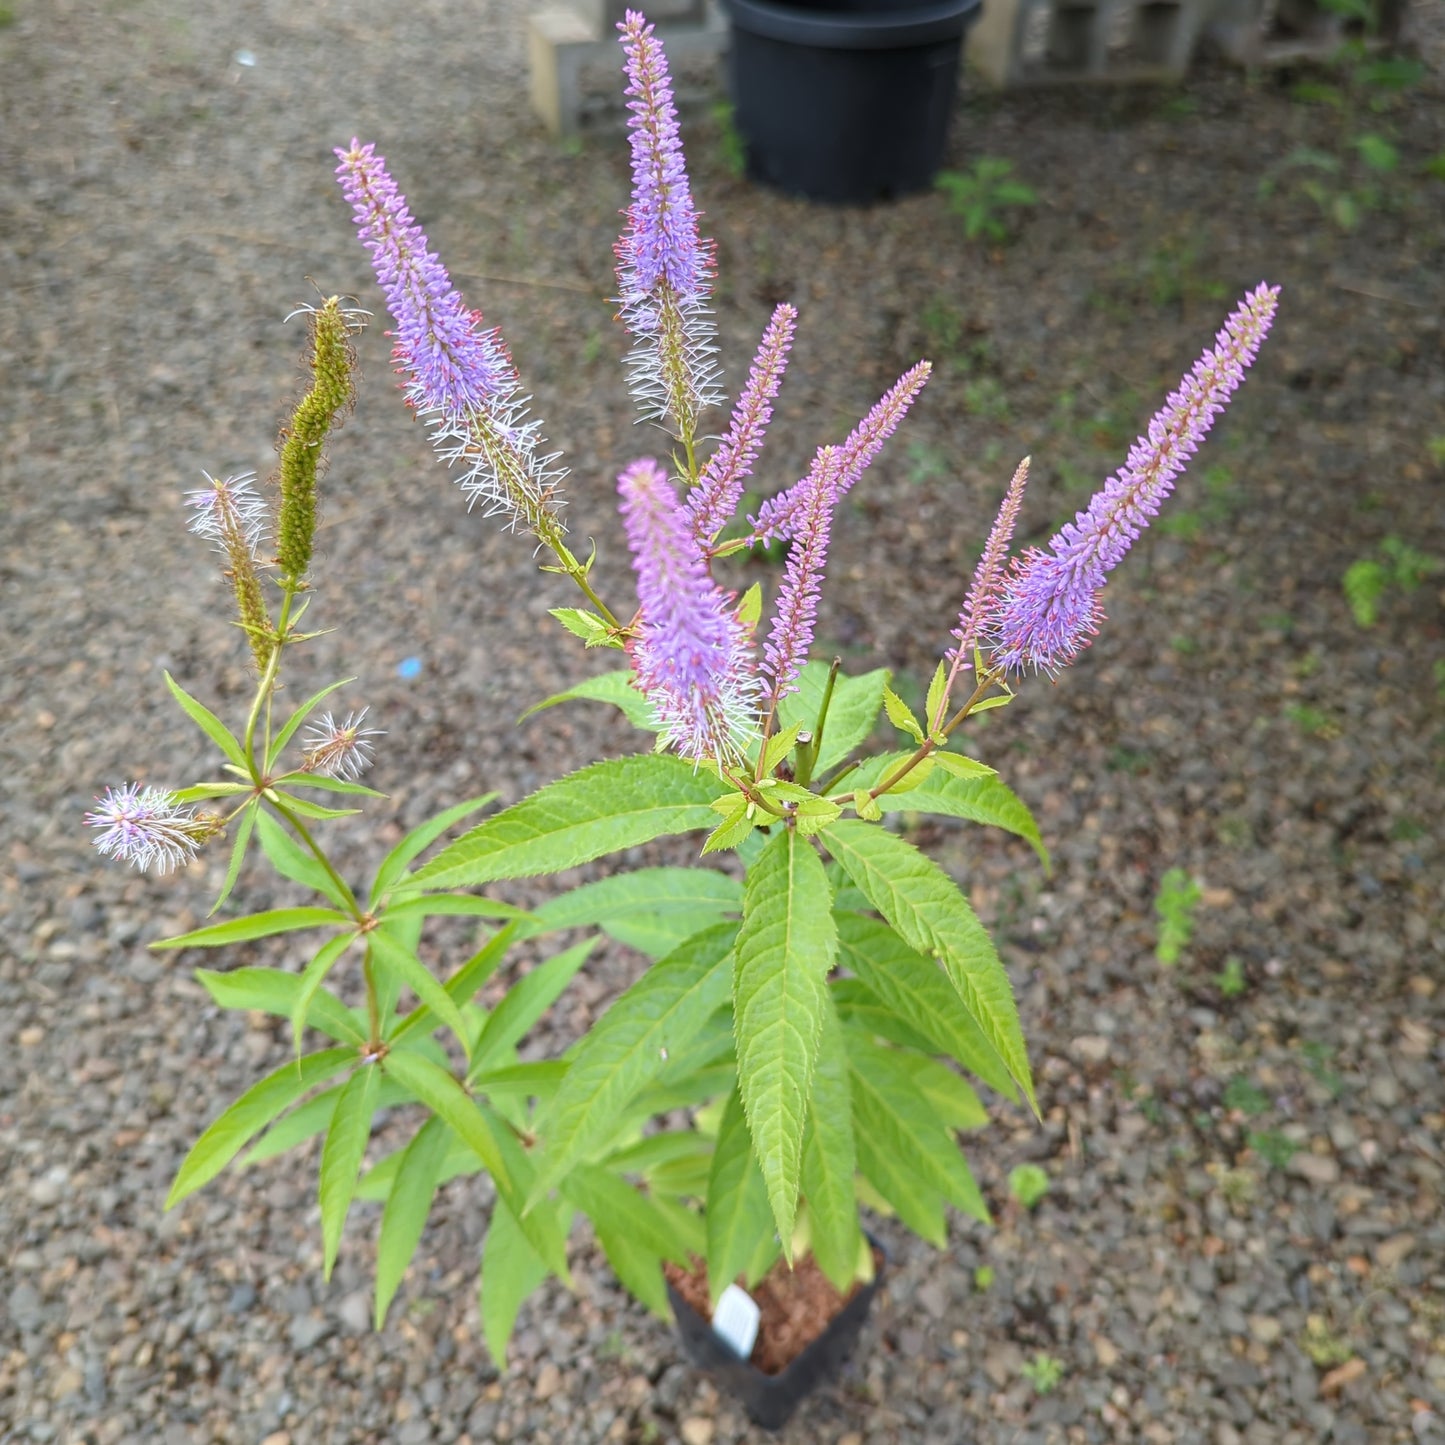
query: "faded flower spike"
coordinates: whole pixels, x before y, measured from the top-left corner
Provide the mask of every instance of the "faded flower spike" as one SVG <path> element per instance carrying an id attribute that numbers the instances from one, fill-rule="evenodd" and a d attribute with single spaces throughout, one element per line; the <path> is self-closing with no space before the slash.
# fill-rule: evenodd
<path id="1" fill-rule="evenodd" d="M 249 473 L 219 480 L 203 472 L 209 486 L 187 493 L 186 504 L 195 510 L 189 528 L 196 534 L 214 542 L 226 561 L 225 571 L 231 582 L 239 621 L 246 632 L 257 666 L 264 670 L 272 653 L 273 631 L 260 584 L 257 552 L 270 520 L 265 503 L 254 491 L 254 474 Z"/>
<path id="2" fill-rule="evenodd" d="M 177 806 L 170 790 L 131 783 L 119 788 L 110 788 L 83 820 L 87 826 L 101 830 L 92 842 L 101 853 L 133 864 L 142 871 L 153 869 L 162 874 L 191 860 L 204 842 L 221 831 L 220 821 L 210 814 L 196 815 L 194 809 Z"/>
<path id="3" fill-rule="evenodd" d="M 842 448 L 824 447 L 819 450 L 809 474 L 803 479 L 796 540 L 789 553 L 784 579 L 778 592 L 773 623 L 766 646 L 764 668 L 769 676 L 768 700 L 771 707 L 789 693 L 797 690 L 794 682 L 806 661 L 812 640 L 830 537 L 832 515 L 838 494 L 838 482 L 845 464 Z"/>
<path id="4" fill-rule="evenodd" d="M 303 765 L 305 771 L 347 780 L 355 780 L 373 764 L 373 745 L 369 739 L 385 735 L 383 730 L 367 729 L 362 726 L 369 708 L 363 708 L 359 714 L 348 714 L 344 722 L 338 724 L 328 711 L 318 723 L 309 725 L 303 735 L 305 746 Z"/>
<path id="5" fill-rule="evenodd" d="M 1104 614 L 1098 596 L 1106 578 L 1151 519 L 1254 360 L 1275 316 L 1279 288 L 1261 284 L 1231 313 L 1221 331 L 1131 449 L 1123 467 L 1048 544 L 1048 550 L 1031 549 L 1008 577 L 988 624 L 993 660 L 1010 672 L 1030 668 L 1056 674 L 1088 644 Z"/>
<path id="6" fill-rule="evenodd" d="M 845 494 L 858 480 L 899 425 L 931 375 L 931 362 L 921 361 L 907 371 L 879 400 L 850 434 L 840 450 L 840 464 L 835 500 Z M 756 517 L 750 519 L 754 528 L 748 540 L 755 545 L 799 536 L 800 517 L 808 497 L 808 479 L 804 478 L 784 492 L 765 501 Z"/>
<path id="7" fill-rule="evenodd" d="M 714 355 L 714 329 L 707 311 L 713 265 L 713 244 L 700 238 L 681 144 L 666 57 L 652 27 L 638 12 L 628 11 L 619 26 L 625 55 L 634 195 L 617 249 L 621 318 L 639 343 L 628 359 L 629 385 L 646 421 L 670 418 L 678 436 L 691 447 L 701 411 L 722 401 Z"/>
<path id="8" fill-rule="evenodd" d="M 729 431 L 716 448 L 703 471 L 698 488 L 691 493 L 687 503 L 696 540 L 705 547 L 713 541 L 736 513 L 745 480 L 752 472 L 772 416 L 772 404 L 778 393 L 796 326 L 797 310 L 785 302 L 776 308 L 763 335 L 746 384 L 734 410 Z"/>
<path id="9" fill-rule="evenodd" d="M 758 685 L 751 654 L 751 629 L 737 617 L 732 597 L 714 584 L 671 484 L 657 462 L 645 458 L 628 466 L 618 478 L 622 517 L 637 576 L 640 616 L 638 631 L 630 649 L 636 685 L 652 706 L 666 742 L 687 759 L 723 762 L 736 760 L 756 728 Z"/>
<path id="10" fill-rule="evenodd" d="M 324 457 L 323 449 L 330 429 L 354 403 L 356 361 L 350 338 L 365 325 L 365 314 L 358 309 L 343 307 L 338 297 L 330 297 L 320 308 L 300 308 L 307 317 L 310 342 L 306 362 L 311 384 L 280 436 L 276 479 L 281 498 L 277 535 L 277 563 L 284 583 L 298 588 L 303 582 L 310 563 L 317 520 L 316 483 Z"/>
<path id="11" fill-rule="evenodd" d="M 430 425 L 433 446 L 448 465 L 461 461 L 466 469 L 459 482 L 471 505 L 481 501 L 486 515 L 507 514 L 510 526 L 521 524 L 544 541 L 555 545 L 565 533 L 558 516 L 561 500 L 556 487 L 565 473 L 553 466 L 558 454 L 540 454 L 540 423 L 526 420 L 526 398 L 519 395 L 517 373 L 498 331 L 485 329 L 480 312 L 469 310 L 409 209 L 373 145 L 353 140 L 349 150 L 336 150 L 341 162 L 336 170 L 354 213 L 360 239 L 372 253 L 374 268 L 396 326 L 394 356 L 406 380 L 407 400 Z"/>

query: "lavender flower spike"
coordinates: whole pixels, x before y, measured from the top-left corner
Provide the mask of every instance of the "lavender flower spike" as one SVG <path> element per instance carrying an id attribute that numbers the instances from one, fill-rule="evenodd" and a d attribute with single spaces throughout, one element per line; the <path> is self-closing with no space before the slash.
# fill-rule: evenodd
<path id="1" fill-rule="evenodd" d="M 93 843 L 102 854 L 135 864 L 143 872 L 153 867 L 161 874 L 190 861 L 204 842 L 222 830 L 218 819 L 175 804 L 170 790 L 131 783 L 119 788 L 108 788 L 105 795 L 84 818 L 85 825 L 101 830 Z"/>
<path id="2" fill-rule="evenodd" d="M 858 480 L 899 425 L 931 374 L 931 362 L 920 361 L 902 376 L 880 399 L 850 434 L 843 446 L 835 500 L 845 494 Z M 748 541 L 755 544 L 799 536 L 799 520 L 808 498 L 808 479 L 804 478 L 784 492 L 766 500 L 756 517 L 749 519 L 754 527 Z"/>
<path id="3" fill-rule="evenodd" d="M 407 396 L 419 412 L 464 410 L 512 392 L 518 379 L 497 332 L 481 330 L 478 313 L 470 312 L 407 205 L 373 144 L 362 145 L 354 138 L 349 150 L 336 149 L 341 162 L 337 169 L 363 243 L 372 255 L 374 268 L 398 331 L 394 332 L 397 363 L 412 375 Z"/>
<path id="4" fill-rule="evenodd" d="M 751 474 L 772 416 L 772 404 L 780 386 L 796 324 L 797 310 L 787 302 L 777 306 L 763 335 L 745 387 L 735 407 L 729 431 L 719 444 L 704 469 L 698 487 L 687 500 L 694 536 L 703 547 L 711 543 L 735 515 L 745 479 Z"/>
<path id="5" fill-rule="evenodd" d="M 630 650 L 637 686 L 652 705 L 665 742 L 693 761 L 709 758 L 721 763 L 737 760 L 756 728 L 758 686 L 752 659 L 750 628 L 738 619 L 731 597 L 714 584 L 671 484 L 657 462 L 647 458 L 629 465 L 618 478 L 622 517 L 638 580 L 641 625 Z"/>
<path id="6" fill-rule="evenodd" d="M 518 394 L 519 379 L 499 332 L 483 328 L 481 313 L 469 310 L 428 241 L 373 146 L 353 139 L 349 150 L 338 149 L 337 171 L 396 324 L 394 358 L 405 378 L 406 399 L 430 425 L 432 446 L 449 466 L 460 461 L 466 469 L 459 482 L 471 505 L 481 500 L 487 515 L 503 512 L 545 541 L 562 536 L 556 483 L 565 474 L 553 466 L 558 454 L 540 455 L 540 423 L 526 420 L 526 398 Z"/>
<path id="7" fill-rule="evenodd" d="M 795 681 L 805 663 L 811 645 L 830 536 L 832 513 L 838 497 L 838 483 L 847 459 L 842 448 L 824 447 L 818 450 L 811 470 L 801 483 L 802 497 L 797 514 L 797 533 L 778 595 L 773 623 L 765 650 L 764 670 L 770 675 L 769 702 L 773 705 L 790 692 L 796 691 Z"/>
<path id="8" fill-rule="evenodd" d="M 702 409 L 721 402 L 713 341 L 714 329 L 706 311 L 713 265 L 713 244 L 700 238 L 678 128 L 666 58 L 650 24 L 638 12 L 628 11 L 619 27 L 625 52 L 634 195 L 617 249 L 621 318 L 639 342 L 628 360 L 629 385 L 646 421 L 670 417 L 679 437 L 690 444 Z"/>
<path id="9" fill-rule="evenodd" d="M 1262 284 L 1243 298 L 1215 339 L 1131 449 L 1123 467 L 1048 544 L 1049 550 L 1032 549 L 1011 574 L 987 622 L 994 662 L 1011 672 L 1031 667 L 1054 675 L 1087 645 L 1104 615 L 1098 596 L 1106 578 L 1151 519 L 1257 355 L 1276 312 L 1279 289 Z"/>
<path id="10" fill-rule="evenodd" d="M 1031 459 L 1026 456 L 1016 469 L 987 540 L 953 633 L 958 643 L 947 655 L 955 660 L 955 671 L 972 666 L 970 654 L 980 635 L 983 621 L 997 597 L 1005 579 L 1008 550 L 1016 523 L 1028 477 Z"/>

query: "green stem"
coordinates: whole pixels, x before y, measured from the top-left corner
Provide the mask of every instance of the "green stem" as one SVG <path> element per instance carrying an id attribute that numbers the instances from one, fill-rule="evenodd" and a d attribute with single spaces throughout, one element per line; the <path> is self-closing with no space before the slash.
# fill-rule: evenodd
<path id="1" fill-rule="evenodd" d="M 264 795 L 266 801 L 276 813 L 288 823 L 329 877 L 345 900 L 348 910 L 359 927 L 367 924 L 367 916 L 361 908 L 351 888 L 339 874 L 300 817 L 290 809 L 268 788 Z"/>
<path id="2" fill-rule="evenodd" d="M 369 1025 L 368 1029 L 369 1035 L 368 1044 L 374 1046 L 380 1043 L 381 1027 L 380 1015 L 371 948 L 368 942 L 363 959 L 363 972 L 365 985 Z"/>
<path id="3" fill-rule="evenodd" d="M 775 817 L 782 818 L 789 816 L 783 809 L 774 804 L 756 787 L 755 783 L 736 776 L 726 768 L 722 768 L 722 774 L 730 782 L 746 797 L 749 802 Z"/>
<path id="4" fill-rule="evenodd" d="M 832 661 L 811 739 L 807 745 L 798 750 L 795 776 L 798 783 L 805 786 L 810 782 L 813 768 L 820 754 L 827 718 L 837 678 L 841 668 L 841 657 L 835 657 Z"/>

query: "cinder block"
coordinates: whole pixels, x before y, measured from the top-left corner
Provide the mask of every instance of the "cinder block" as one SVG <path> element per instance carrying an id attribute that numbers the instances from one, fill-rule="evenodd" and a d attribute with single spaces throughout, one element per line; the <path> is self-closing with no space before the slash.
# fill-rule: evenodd
<path id="1" fill-rule="evenodd" d="M 625 0 L 572 0 L 542 8 L 528 17 L 528 43 L 532 107 L 555 136 L 576 134 L 585 102 L 584 75 L 594 69 L 620 75 L 624 62 L 615 27 L 629 7 Z M 646 11 L 671 58 L 718 55 L 725 49 L 728 29 L 716 0 L 664 0 L 648 4 Z"/>
<path id="2" fill-rule="evenodd" d="M 968 59 L 989 83 L 1001 88 L 1067 82 L 1146 81 L 1177 78 L 1186 73 L 1210 0 L 984 0 L 982 15 L 967 35 Z"/>
<path id="3" fill-rule="evenodd" d="M 1360 42 L 1371 48 L 1390 48 L 1404 40 L 1408 17 L 1408 0 L 1373 0 L 1374 13 L 1369 22 L 1336 13 L 1318 0 L 1217 0 L 1205 32 L 1209 44 L 1228 59 L 1248 67 L 1288 65 L 1304 60 L 1329 61 L 1346 42 Z"/>

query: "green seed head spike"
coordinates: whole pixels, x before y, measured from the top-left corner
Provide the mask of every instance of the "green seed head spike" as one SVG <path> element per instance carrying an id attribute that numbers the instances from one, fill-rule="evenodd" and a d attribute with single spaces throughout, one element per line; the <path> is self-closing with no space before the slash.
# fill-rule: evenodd
<path id="1" fill-rule="evenodd" d="M 308 308 L 310 343 L 308 362 L 312 383 L 280 437 L 278 479 L 280 498 L 277 559 L 283 585 L 295 588 L 303 584 L 311 558 L 316 522 L 316 484 L 327 434 L 354 402 L 355 355 L 350 340 L 362 323 L 360 313 L 343 307 L 339 297 L 330 297 L 320 308 Z"/>

